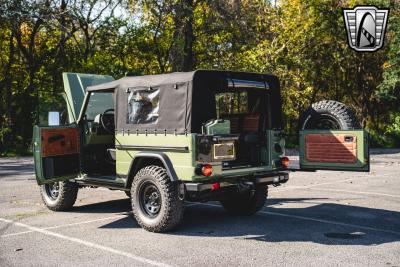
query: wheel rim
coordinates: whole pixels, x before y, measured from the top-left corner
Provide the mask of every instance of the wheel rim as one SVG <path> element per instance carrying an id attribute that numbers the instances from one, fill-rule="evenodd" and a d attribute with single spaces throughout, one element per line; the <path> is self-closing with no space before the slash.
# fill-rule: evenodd
<path id="1" fill-rule="evenodd" d="M 310 121 L 306 126 L 305 129 L 311 129 L 330 130 L 339 130 L 341 129 L 341 125 L 339 121 L 335 118 L 333 116 L 326 114 L 322 114 L 324 115 L 320 115 L 316 118 L 311 120 Z"/>
<path id="2" fill-rule="evenodd" d="M 151 182 L 146 182 L 140 187 L 139 196 L 139 202 L 141 210 L 148 216 L 152 218 L 156 217 L 159 213 L 161 208 L 161 196 L 160 192 L 156 186 L 156 185 Z"/>
<path id="3" fill-rule="evenodd" d="M 45 187 L 46 193 L 49 198 L 53 200 L 56 200 L 58 198 L 59 194 L 59 184 L 60 183 L 56 182 L 51 184 L 46 184 Z"/>

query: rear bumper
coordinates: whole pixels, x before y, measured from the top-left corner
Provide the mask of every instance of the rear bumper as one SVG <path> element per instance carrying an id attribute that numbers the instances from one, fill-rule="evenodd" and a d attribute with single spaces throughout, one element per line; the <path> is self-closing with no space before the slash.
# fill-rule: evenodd
<path id="1" fill-rule="evenodd" d="M 289 174 L 286 172 L 279 172 L 275 173 L 268 173 L 254 177 L 249 178 L 245 177 L 238 179 L 236 183 L 228 182 L 220 181 L 222 182 L 216 181 L 204 183 L 196 183 L 190 182 L 184 183 L 186 192 L 204 192 L 211 191 L 213 183 L 219 183 L 219 187 L 222 189 L 232 187 L 236 187 L 243 183 L 250 186 L 263 185 L 275 184 L 286 183 L 289 178 Z"/>

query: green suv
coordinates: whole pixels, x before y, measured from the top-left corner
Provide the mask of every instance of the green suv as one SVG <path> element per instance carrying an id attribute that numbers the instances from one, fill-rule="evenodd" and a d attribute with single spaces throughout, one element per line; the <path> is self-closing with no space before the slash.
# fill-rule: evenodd
<path id="1" fill-rule="evenodd" d="M 61 126 L 58 112 L 49 112 L 49 126 L 35 126 L 33 141 L 36 176 L 44 202 L 49 209 L 57 211 L 70 209 L 75 202 L 79 188 L 87 186 L 123 190 L 131 199 L 133 214 L 138 223 L 147 230 L 154 232 L 163 232 L 176 227 L 183 218 L 184 201 L 219 201 L 230 214 L 249 215 L 260 210 L 265 204 L 268 186 L 288 182 L 288 172 L 292 170 L 312 171 L 317 169 L 359 171 L 369 171 L 369 157 L 366 133 L 360 128 L 351 110 L 336 101 L 321 101 L 310 107 L 301 117 L 300 146 L 300 165 L 295 169 L 289 167 L 289 159 L 284 156 L 285 144 L 282 126 L 282 107 L 279 80 L 274 75 L 224 71 L 199 70 L 188 72 L 130 77 L 115 80 L 110 76 L 70 73 L 63 73 L 67 117 Z"/>

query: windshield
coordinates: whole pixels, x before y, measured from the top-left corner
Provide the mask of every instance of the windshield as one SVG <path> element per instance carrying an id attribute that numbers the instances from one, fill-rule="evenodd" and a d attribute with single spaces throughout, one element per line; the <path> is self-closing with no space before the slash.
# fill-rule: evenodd
<path id="1" fill-rule="evenodd" d="M 113 94 L 112 92 L 92 92 L 90 95 L 88 103 L 85 114 L 86 116 L 86 120 L 94 120 L 95 116 L 99 114 L 102 114 L 105 110 L 110 109 L 114 109 Z"/>

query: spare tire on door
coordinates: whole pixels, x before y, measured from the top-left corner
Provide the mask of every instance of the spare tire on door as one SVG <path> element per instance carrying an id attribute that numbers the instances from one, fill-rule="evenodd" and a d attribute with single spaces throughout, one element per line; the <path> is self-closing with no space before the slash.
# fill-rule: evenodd
<path id="1" fill-rule="evenodd" d="M 301 116 L 299 122 L 299 129 L 302 130 L 312 129 L 329 130 L 346 130 L 359 129 L 361 128 L 353 110 L 342 103 L 336 101 L 330 100 L 325 100 L 312 104 Z"/>

